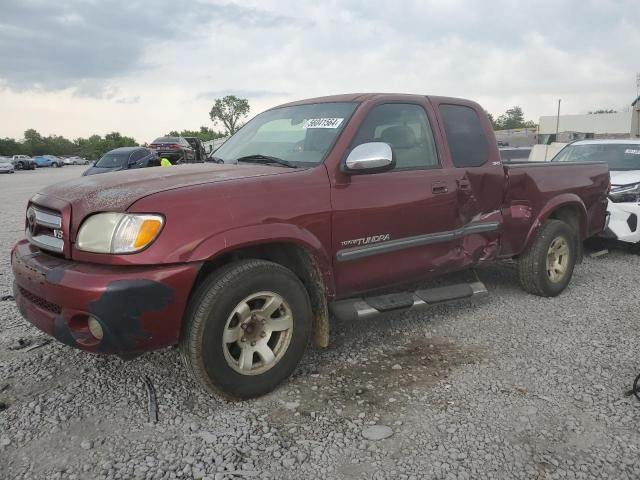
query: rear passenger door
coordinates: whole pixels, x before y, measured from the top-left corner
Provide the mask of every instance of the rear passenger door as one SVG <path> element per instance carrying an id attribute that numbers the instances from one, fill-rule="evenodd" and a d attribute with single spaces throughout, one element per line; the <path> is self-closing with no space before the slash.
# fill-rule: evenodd
<path id="1" fill-rule="evenodd" d="M 135 150 L 131 155 L 129 159 L 128 169 L 129 168 L 138 168 L 144 165 L 139 164 L 139 163 L 146 155 L 146 151 L 144 150 Z"/>
<path id="2" fill-rule="evenodd" d="M 335 278 L 337 290 L 342 297 L 409 280 L 425 277 L 432 273 L 456 268 L 459 263 L 454 251 L 456 241 L 451 234 L 457 224 L 456 187 L 450 170 L 442 167 L 434 134 L 439 135 L 431 108 L 426 99 L 421 103 L 385 103 L 374 105 L 369 109 L 352 140 L 349 151 L 361 144 L 371 142 L 385 142 L 391 146 L 396 165 L 393 170 L 381 173 L 354 175 L 338 174 L 332 186 L 334 265 Z"/>
<path id="3" fill-rule="evenodd" d="M 497 254 L 499 238 L 498 230 L 502 222 L 502 209 L 505 187 L 505 174 L 498 152 L 492 127 L 487 118 L 478 105 L 471 102 L 467 105 L 446 103 L 446 99 L 443 103 L 435 101 L 448 151 L 442 154 L 449 156 L 449 163 L 455 167 L 452 173 L 456 187 L 456 228 L 460 233 L 458 246 L 462 255 L 461 259 L 464 265 L 474 264 L 486 259 L 491 259 Z"/>

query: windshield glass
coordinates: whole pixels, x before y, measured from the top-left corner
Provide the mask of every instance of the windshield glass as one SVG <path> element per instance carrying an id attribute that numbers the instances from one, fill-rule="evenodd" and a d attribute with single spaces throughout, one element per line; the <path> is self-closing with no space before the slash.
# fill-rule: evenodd
<path id="1" fill-rule="evenodd" d="M 155 139 L 152 143 L 180 143 L 180 139 L 177 137 L 160 137 Z"/>
<path id="2" fill-rule="evenodd" d="M 122 167 L 126 165 L 129 157 L 129 153 L 110 153 L 112 152 L 106 154 L 97 162 L 95 166 L 99 168 L 111 168 Z"/>
<path id="3" fill-rule="evenodd" d="M 581 161 L 606 161 L 610 170 L 640 170 L 640 144 L 579 144 L 577 145 L 569 145 L 562 150 L 554 157 L 552 161 L 578 162 Z"/>
<path id="4" fill-rule="evenodd" d="M 321 162 L 348 121 L 356 106 L 355 103 L 338 102 L 334 103 L 321 103 L 279 108 L 262 113 L 250 121 L 220 147 L 215 153 L 215 157 L 222 159 L 226 163 L 234 163 L 238 158 L 257 154 L 281 158 L 297 166 L 314 166 Z"/>

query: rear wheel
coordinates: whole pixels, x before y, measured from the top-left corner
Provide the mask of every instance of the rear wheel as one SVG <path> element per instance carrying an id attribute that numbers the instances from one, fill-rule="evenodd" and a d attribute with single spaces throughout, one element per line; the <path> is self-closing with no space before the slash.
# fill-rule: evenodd
<path id="1" fill-rule="evenodd" d="M 531 244 L 525 253 L 520 257 L 518 265 L 520 283 L 523 289 L 528 292 L 539 296 L 548 297 L 556 296 L 564 290 L 571 279 L 577 258 L 578 248 L 578 239 L 575 231 L 567 224 L 558 220 L 546 220 L 538 230 Z"/>
<path id="2" fill-rule="evenodd" d="M 26 169 L 25 168 L 25 166 L 23 162 L 21 161 L 20 161 L 15 165 L 15 169 L 20 170 Z"/>
<path id="3" fill-rule="evenodd" d="M 199 382 L 210 392 L 218 392 L 234 398 L 250 398 L 268 393 L 292 373 L 303 354 L 311 333 L 312 313 L 308 295 L 300 280 L 289 270 L 277 264 L 261 260 L 244 260 L 227 265 L 204 280 L 195 293 L 189 307 L 180 341 L 180 349 L 186 367 Z"/>

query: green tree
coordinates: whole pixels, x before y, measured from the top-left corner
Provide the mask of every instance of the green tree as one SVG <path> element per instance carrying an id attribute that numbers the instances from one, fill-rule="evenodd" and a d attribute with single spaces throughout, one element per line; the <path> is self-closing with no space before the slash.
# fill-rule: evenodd
<path id="1" fill-rule="evenodd" d="M 226 135 L 224 132 L 216 131 L 212 129 L 205 126 L 201 126 L 199 130 L 183 130 L 181 131 L 173 130 L 168 133 L 167 136 L 195 137 L 199 139 L 203 142 L 213 140 L 217 138 L 225 137 Z"/>
<path id="2" fill-rule="evenodd" d="M 514 106 L 506 111 L 504 114 L 499 116 L 496 122 L 500 129 L 514 129 L 521 128 L 524 123 L 524 114 L 522 108 L 518 106 Z"/>
<path id="3" fill-rule="evenodd" d="M 493 123 L 496 130 L 518 129 L 523 128 L 536 128 L 536 123 L 532 121 L 524 121 L 524 114 L 522 108 L 517 105 L 506 110 L 504 114 L 499 116 Z"/>
<path id="4" fill-rule="evenodd" d="M 494 130 L 496 129 L 496 122 L 493 115 L 489 112 L 485 110 L 485 112 L 489 119 Z"/>
<path id="5" fill-rule="evenodd" d="M 222 98 L 216 99 L 209 113 L 210 118 L 214 124 L 218 122 L 222 123 L 228 134 L 232 135 L 238 130 L 240 120 L 246 117 L 251 109 L 247 99 L 242 99 L 232 95 L 229 95 Z"/>
<path id="6" fill-rule="evenodd" d="M 23 154 L 24 150 L 23 145 L 14 139 L 10 138 L 2 138 L 0 141 L 0 156 L 10 156 L 19 154 Z"/>

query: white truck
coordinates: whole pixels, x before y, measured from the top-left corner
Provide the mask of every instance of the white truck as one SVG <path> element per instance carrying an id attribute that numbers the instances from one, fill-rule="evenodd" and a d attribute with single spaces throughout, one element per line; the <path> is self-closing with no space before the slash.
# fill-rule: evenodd
<path id="1" fill-rule="evenodd" d="M 22 170 L 33 170 L 36 168 L 35 164 L 32 159 L 32 158 L 26 155 L 13 155 L 11 158 L 11 162 L 14 166 L 15 169 Z"/>

